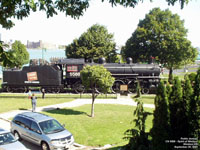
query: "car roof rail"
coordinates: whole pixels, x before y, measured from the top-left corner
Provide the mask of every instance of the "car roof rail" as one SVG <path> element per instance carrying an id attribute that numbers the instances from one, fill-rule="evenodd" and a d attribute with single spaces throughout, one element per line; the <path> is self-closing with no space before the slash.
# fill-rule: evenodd
<path id="1" fill-rule="evenodd" d="M 30 113 L 33 113 L 45 116 L 49 118 L 53 118 L 45 114 L 38 112 L 25 112 L 18 115 L 34 120 L 37 121 L 35 118 L 28 115 L 26 114 Z"/>

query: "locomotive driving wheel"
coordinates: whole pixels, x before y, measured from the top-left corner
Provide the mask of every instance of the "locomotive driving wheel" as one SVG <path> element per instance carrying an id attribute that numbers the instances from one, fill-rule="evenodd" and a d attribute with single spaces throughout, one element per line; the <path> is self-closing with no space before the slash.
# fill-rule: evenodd
<path id="1" fill-rule="evenodd" d="M 136 91 L 137 87 L 137 82 L 134 81 L 136 80 L 131 80 L 133 81 L 129 81 L 128 86 L 128 92 L 131 93 L 136 93 L 137 89 Z"/>
<path id="2" fill-rule="evenodd" d="M 126 83 L 123 82 L 125 81 L 120 80 L 116 80 L 113 85 L 112 88 L 113 93 L 120 93 L 120 86 Z"/>
<path id="3" fill-rule="evenodd" d="M 142 88 L 142 93 L 145 94 L 149 94 L 149 89 L 145 87 L 146 88 Z"/>
<path id="4" fill-rule="evenodd" d="M 55 88 L 51 91 L 54 93 L 60 93 L 60 88 Z"/>
<path id="5" fill-rule="evenodd" d="M 23 87 L 22 90 L 22 92 L 26 93 L 28 90 L 28 88 L 27 87 Z"/>
<path id="6" fill-rule="evenodd" d="M 77 81 L 74 86 L 74 89 L 77 94 L 82 93 L 85 91 L 85 88 L 83 84 L 79 81 Z"/>
<path id="7" fill-rule="evenodd" d="M 8 93 L 9 92 L 12 93 L 13 91 L 13 89 L 12 88 L 8 86 L 6 89 Z"/>

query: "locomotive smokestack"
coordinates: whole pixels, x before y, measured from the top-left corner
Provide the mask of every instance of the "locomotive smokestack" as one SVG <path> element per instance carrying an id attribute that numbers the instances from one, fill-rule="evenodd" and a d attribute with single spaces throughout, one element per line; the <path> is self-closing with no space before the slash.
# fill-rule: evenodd
<path id="1" fill-rule="evenodd" d="M 99 64 L 105 64 L 106 63 L 106 59 L 103 57 L 99 58 L 99 62 L 98 60 Z"/>
<path id="2" fill-rule="evenodd" d="M 129 57 L 127 59 L 127 64 L 131 64 L 132 63 L 132 59 L 133 58 Z"/>

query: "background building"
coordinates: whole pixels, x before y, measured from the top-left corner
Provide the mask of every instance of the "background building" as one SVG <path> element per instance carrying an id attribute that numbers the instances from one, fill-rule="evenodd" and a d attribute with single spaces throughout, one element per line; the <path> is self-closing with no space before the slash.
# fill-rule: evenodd
<path id="1" fill-rule="evenodd" d="M 57 46 L 55 44 L 44 42 L 41 40 L 38 41 L 40 42 L 33 42 L 27 41 L 27 48 L 32 49 L 44 49 L 42 48 L 49 49 L 57 49 Z"/>

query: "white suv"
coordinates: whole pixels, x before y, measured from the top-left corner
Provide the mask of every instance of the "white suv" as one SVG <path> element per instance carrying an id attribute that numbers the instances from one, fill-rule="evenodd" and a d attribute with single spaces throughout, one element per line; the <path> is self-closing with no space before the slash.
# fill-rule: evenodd
<path id="1" fill-rule="evenodd" d="M 41 146 L 42 150 L 60 150 L 69 149 L 73 145 L 74 141 L 73 135 L 61 125 L 58 121 L 51 117 L 40 113 L 32 112 L 24 112 L 26 113 L 22 113 L 15 116 L 11 123 L 11 131 L 19 140 L 24 139 L 30 142 L 38 145 Z"/>

